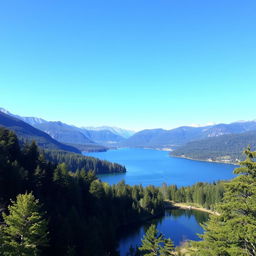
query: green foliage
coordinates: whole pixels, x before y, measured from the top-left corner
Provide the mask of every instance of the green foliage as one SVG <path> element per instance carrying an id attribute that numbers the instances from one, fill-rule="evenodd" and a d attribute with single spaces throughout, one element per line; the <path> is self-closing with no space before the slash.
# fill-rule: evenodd
<path id="1" fill-rule="evenodd" d="M 90 185 L 90 187 L 89 192 L 94 196 L 99 199 L 103 198 L 105 193 L 104 194 L 104 190 L 102 182 L 101 182 L 98 180 L 94 180 Z"/>
<path id="2" fill-rule="evenodd" d="M 99 166 L 106 168 L 97 160 L 90 163 L 95 164 L 95 168 L 85 169 L 81 169 L 74 172 L 70 171 L 68 162 L 58 164 L 47 161 L 43 155 L 38 150 L 34 143 L 25 145 L 21 150 L 16 137 L 12 132 L 4 129 L 0 129 L 0 209 L 7 212 L 6 206 L 8 205 L 10 198 L 14 198 L 18 195 L 30 190 L 42 202 L 47 213 L 49 232 L 49 246 L 44 252 L 46 256 L 59 255 L 118 255 L 115 250 L 118 236 L 117 232 L 122 226 L 142 221 L 164 213 L 164 205 L 160 190 L 152 186 L 145 188 L 141 186 L 131 186 L 127 185 L 123 182 L 112 186 L 97 179 L 94 172 L 89 170 L 100 170 Z M 72 156 L 70 159 L 76 161 Z M 114 164 L 111 168 L 115 168 Z"/>
<path id="3" fill-rule="evenodd" d="M 224 182 L 211 183 L 207 183 L 199 182 L 191 186 L 181 187 L 179 189 L 176 185 L 172 185 L 168 187 L 165 184 L 161 187 L 161 191 L 164 196 L 165 194 L 165 199 L 181 203 L 189 203 L 198 205 L 208 209 L 214 209 L 215 205 L 220 202 L 223 196 L 224 190 Z"/>
<path id="4" fill-rule="evenodd" d="M 157 228 L 156 230 L 156 225 L 151 225 L 148 229 L 146 233 L 143 238 L 142 242 L 142 246 L 138 248 L 143 252 L 143 255 L 148 256 L 158 256 L 160 251 L 161 245 L 159 244 L 163 242 L 163 235 L 158 233 Z"/>
<path id="5" fill-rule="evenodd" d="M 142 255 L 147 256 L 159 256 L 159 255 L 163 256 L 174 255 L 174 247 L 172 242 L 171 239 L 165 239 L 163 235 L 164 234 L 159 233 L 157 229 L 156 230 L 156 225 L 151 225 L 148 229 L 142 240 L 142 244 L 139 248 L 139 249 L 142 253 Z"/>
<path id="6" fill-rule="evenodd" d="M 2 255 L 7 256 L 14 256 L 19 255 L 23 256 L 40 255 L 40 248 L 47 246 L 48 240 L 47 221 L 45 220 L 40 208 L 41 208 L 38 200 L 36 200 L 32 193 L 28 194 L 21 194 L 17 196 L 16 202 L 12 201 L 10 202 L 13 204 L 8 207 L 9 215 L 3 214 L 4 225 L 1 228 L 1 238 L 2 242 L 0 248 L 1 246 Z"/>
<path id="7" fill-rule="evenodd" d="M 161 249 L 160 252 L 161 256 L 173 256 L 174 254 L 174 245 L 171 239 L 169 238 L 164 240 L 164 245 Z"/>
<path id="8" fill-rule="evenodd" d="M 52 162 L 57 164 L 60 163 L 65 163 L 70 171 L 82 170 L 83 169 L 87 171 L 93 170 L 96 174 L 107 173 L 122 173 L 126 171 L 125 167 L 115 163 L 107 162 L 109 161 L 100 160 L 96 158 L 84 156 L 79 154 L 72 153 L 64 151 L 60 151 L 49 150 L 45 151 L 44 152 L 46 159 Z"/>
<path id="9" fill-rule="evenodd" d="M 251 152 L 249 148 L 245 152 L 246 156 L 246 160 L 240 163 L 241 167 L 237 169 L 233 172 L 239 175 L 230 182 L 226 184 L 225 189 L 224 197 L 218 208 L 219 216 L 211 216 L 210 220 L 204 227 L 206 232 L 202 235 L 203 241 L 193 244 L 198 248 L 194 255 L 225 255 L 236 256 L 249 255 L 251 256 L 256 255 L 256 163 L 253 161 L 256 156 L 256 152 Z"/>

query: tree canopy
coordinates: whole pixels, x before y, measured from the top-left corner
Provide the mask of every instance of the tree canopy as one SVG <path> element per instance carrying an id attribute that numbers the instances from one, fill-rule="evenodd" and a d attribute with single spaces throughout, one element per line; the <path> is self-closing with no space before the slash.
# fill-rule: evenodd
<path id="1" fill-rule="evenodd" d="M 148 229 L 142 240 L 142 244 L 140 248 L 139 246 L 139 251 L 141 251 L 141 255 L 146 256 L 170 256 L 174 255 L 174 248 L 173 243 L 170 238 L 166 239 L 165 239 L 163 234 L 159 233 L 160 232 L 156 229 L 156 225 L 152 224 Z"/>
<path id="2" fill-rule="evenodd" d="M 48 235 L 47 220 L 45 219 L 38 200 L 37 201 L 32 193 L 18 195 L 16 201 L 11 201 L 12 205 L 8 206 L 9 215 L 3 213 L 4 224 L 1 228 L 1 242 L 0 249 L 1 255 L 8 256 L 14 256 L 18 255 L 23 256 L 39 255 L 41 248 L 48 245 Z"/>
<path id="3" fill-rule="evenodd" d="M 245 152 L 247 160 L 240 162 L 240 167 L 235 169 L 233 173 L 238 174 L 238 176 L 226 184 L 223 200 L 218 207 L 218 211 L 221 215 L 212 215 L 209 221 L 204 225 L 205 232 L 202 236 L 203 240 L 194 244 L 197 249 L 194 253 L 194 255 L 210 255 L 219 256 L 223 255 L 232 256 L 240 256 L 244 255 L 256 256 L 256 163 L 254 159 L 256 156 L 256 152 L 252 152 L 249 147 Z"/>

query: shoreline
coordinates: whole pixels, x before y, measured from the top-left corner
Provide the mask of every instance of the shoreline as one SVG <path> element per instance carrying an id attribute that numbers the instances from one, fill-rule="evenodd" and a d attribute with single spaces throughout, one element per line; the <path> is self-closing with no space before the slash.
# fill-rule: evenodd
<path id="1" fill-rule="evenodd" d="M 194 210 L 208 213 L 210 214 L 219 216 L 220 214 L 218 212 L 210 210 L 211 209 L 208 209 L 201 207 L 191 205 L 188 203 L 176 203 L 169 200 L 167 200 L 163 201 L 169 205 L 169 209 L 177 209 Z M 166 209 L 168 209 L 167 207 Z"/>
<path id="2" fill-rule="evenodd" d="M 212 163 L 227 164 L 237 166 L 239 166 L 239 163 L 235 162 L 220 161 L 214 160 L 209 160 L 197 159 L 185 156 L 177 156 L 170 154 L 173 150 L 172 148 L 167 148 L 169 147 L 163 148 L 139 147 L 116 147 L 114 148 L 107 148 L 106 150 L 102 151 L 94 150 L 96 151 L 83 151 L 81 152 L 89 153 L 96 152 L 94 153 L 102 152 L 106 152 L 110 150 L 116 150 L 124 148 L 130 148 L 128 149 L 137 148 L 148 149 L 160 151 L 169 152 L 169 154 L 170 157 L 179 158 L 185 159 L 193 161 L 203 162 Z"/>
<path id="3" fill-rule="evenodd" d="M 220 161 L 212 160 L 208 160 L 196 159 L 185 156 L 179 156 L 171 155 L 170 153 L 170 157 L 179 158 L 185 159 L 193 161 L 205 162 L 210 163 L 228 164 L 230 165 L 239 166 L 239 163 L 231 162 Z"/>
<path id="4" fill-rule="evenodd" d="M 171 154 L 171 152 L 174 150 L 171 148 L 165 147 L 165 148 L 141 147 L 118 147 L 114 148 L 109 148 L 105 151 L 112 150 L 116 150 L 124 148 L 131 148 L 129 149 L 136 148 L 149 149 L 154 150 L 168 152 L 170 157 L 179 158 L 195 161 L 211 163 L 228 164 L 236 166 L 239 166 L 239 163 L 237 162 L 229 162 L 225 161 L 209 160 L 197 159 L 185 156 L 176 156 Z"/>

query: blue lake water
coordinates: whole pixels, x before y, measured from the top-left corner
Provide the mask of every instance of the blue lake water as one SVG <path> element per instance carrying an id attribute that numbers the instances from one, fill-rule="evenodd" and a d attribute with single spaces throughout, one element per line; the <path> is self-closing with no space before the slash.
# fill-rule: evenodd
<path id="1" fill-rule="evenodd" d="M 126 166 L 127 172 L 123 174 L 117 174 L 99 175 L 100 180 L 111 184 L 115 184 L 122 180 L 131 185 L 140 184 L 144 186 L 150 185 L 161 186 L 164 182 L 168 185 L 175 184 L 181 186 L 191 185 L 197 182 L 210 182 L 230 179 L 234 177 L 233 172 L 235 166 L 233 165 L 214 163 L 195 161 L 186 159 L 170 157 L 168 152 L 149 149 L 129 148 L 114 150 L 110 150 L 106 152 L 88 153 L 84 154 L 117 163 Z M 202 228 L 199 224 L 207 220 L 208 214 L 203 212 L 187 210 L 166 210 L 165 215 L 161 218 L 152 220 L 141 225 L 130 227 L 123 229 L 120 235 L 119 247 L 120 255 L 125 256 L 131 246 L 140 246 L 141 240 L 148 226 L 153 223 L 157 224 L 157 229 L 164 234 L 166 238 L 171 238 L 176 246 L 186 240 L 199 240 L 197 234 L 203 232 Z"/>
<path id="2" fill-rule="evenodd" d="M 150 185 L 161 186 L 165 181 L 168 185 L 175 184 L 178 186 L 191 185 L 197 182 L 211 182 L 221 180 L 230 179 L 234 177 L 233 173 L 234 165 L 216 163 L 202 162 L 179 158 L 170 157 L 169 152 L 149 149 L 131 148 L 124 148 L 116 150 L 110 150 L 106 152 L 101 152 L 85 153 L 85 155 L 91 156 L 110 161 L 118 163 L 125 166 L 128 172 L 121 174 L 117 174 L 99 175 L 99 178 L 103 181 L 111 184 L 115 184 L 122 180 L 131 185 L 140 184 L 144 186 Z"/>
<path id="3" fill-rule="evenodd" d="M 187 240 L 199 240 L 197 234 L 203 232 L 202 226 L 201 228 L 200 223 L 207 221 L 209 216 L 208 213 L 191 210 L 166 210 L 165 215 L 161 218 L 155 219 L 145 223 L 143 225 L 130 227 L 122 230 L 120 235 L 121 239 L 120 238 L 118 249 L 121 256 L 125 256 L 129 250 L 130 246 L 134 248 L 141 245 L 141 239 L 144 235 L 147 229 L 151 224 L 156 224 L 158 231 L 162 233 L 167 238 L 171 238 L 175 246 L 179 245 L 183 242 Z"/>

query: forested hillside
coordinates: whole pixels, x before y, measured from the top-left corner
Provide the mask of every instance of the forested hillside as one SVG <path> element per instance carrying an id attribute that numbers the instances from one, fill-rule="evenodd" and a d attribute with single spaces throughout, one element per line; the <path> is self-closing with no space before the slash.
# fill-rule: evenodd
<path id="1" fill-rule="evenodd" d="M 219 136 L 196 141 L 190 142 L 183 146 L 178 148 L 169 154 L 174 156 L 183 157 L 187 157 L 192 159 L 203 160 L 219 161 L 226 162 L 235 162 L 238 160 L 243 160 L 244 156 L 240 153 L 249 145 L 251 146 L 252 150 L 256 149 L 256 131 L 252 131 L 239 134 L 232 134 Z"/>
<path id="2" fill-rule="evenodd" d="M 54 154 L 41 154 L 35 143 L 27 144 L 20 148 L 19 141 L 14 133 L 6 129 L 0 128 L 0 211 L 4 214 L 0 218 L 0 255 L 7 256 L 15 256 L 22 252 L 24 256 L 31 255 L 30 251 L 39 255 L 89 255 L 96 256 L 119 255 L 116 251 L 119 231 L 123 226 L 147 220 L 163 214 L 165 207 L 165 200 L 182 203 L 194 204 L 219 211 L 217 215 L 213 215 L 205 227 L 206 231 L 201 242 L 193 243 L 189 249 L 194 256 L 209 255 L 224 255 L 231 256 L 235 255 L 254 256 L 256 223 L 255 210 L 255 176 L 256 163 L 252 161 L 256 157 L 256 153 L 246 149 L 247 158 L 235 172 L 238 176 L 230 181 L 214 183 L 199 183 L 186 187 L 168 186 L 164 184 L 161 188 L 150 186 L 144 188 L 140 185 L 130 186 L 122 182 L 112 186 L 97 179 L 94 172 L 90 170 L 90 164 L 84 169 L 80 169 L 83 164 L 84 159 L 76 158 L 76 155 Z M 172 253 L 166 255 L 175 255 L 171 240 L 155 240 L 156 251 L 168 251 Z M 31 215 L 34 233 L 26 232 L 19 223 L 24 223 L 28 229 L 31 222 L 23 222 L 32 211 L 37 215 Z M 150 243 L 140 251 L 134 250 L 132 255 L 146 255 L 147 251 L 153 249 Z M 76 172 L 71 172 L 73 162 L 78 165 Z M 52 157 L 56 164 L 46 160 L 45 156 Z M 156 229 L 152 234 L 146 233 L 154 239 L 157 234 Z M 43 240 L 32 241 L 39 234 Z M 18 212 L 24 214 L 24 218 L 19 216 Z M 164 247 L 158 245 L 164 241 Z M 12 198 L 12 205 L 7 208 L 10 202 Z M 61 162 L 65 160 L 67 164 Z M 23 213 L 25 208 L 27 213 Z"/>
<path id="3" fill-rule="evenodd" d="M 159 189 L 152 186 L 145 188 L 141 186 L 128 186 L 122 182 L 116 185 L 111 186 L 98 180 L 92 171 L 79 170 L 71 173 L 65 164 L 56 165 L 48 161 L 40 154 L 38 149 L 34 143 L 27 145 L 21 149 L 17 138 L 15 134 L 5 129 L 0 129 L 0 210 L 8 215 L 7 205 L 10 203 L 10 199 L 15 200 L 16 196 L 21 193 L 30 192 L 38 199 L 42 205 L 42 210 L 46 212 L 43 216 L 47 219 L 48 225 L 48 230 L 49 244 L 39 248 L 41 252 L 40 255 L 89 255 L 93 256 L 114 255 L 118 255 L 115 249 L 117 241 L 117 235 L 118 229 L 125 225 L 144 220 L 164 213 L 163 199 Z M 33 244 L 23 243 L 22 240 L 11 243 L 10 235 L 8 239 L 8 229 L 4 229 L 4 237 L 0 231 L 0 255 L 14 255 L 15 251 L 25 250 L 26 246 L 34 246 Z M 29 234 L 20 229 L 23 239 L 27 239 Z M 5 227 L 0 225 L 0 229 Z"/>
<path id="4" fill-rule="evenodd" d="M 164 184 L 161 188 L 161 191 L 165 200 L 170 200 L 173 202 L 193 204 L 204 208 L 213 210 L 217 203 L 219 203 L 223 197 L 224 189 L 224 181 L 220 182 L 214 183 L 207 183 L 199 182 L 191 186 L 183 186 L 179 188 L 175 185 L 168 186 Z"/>
<path id="5" fill-rule="evenodd" d="M 125 167 L 115 163 L 112 163 L 108 161 L 98 159 L 93 157 L 89 157 L 78 154 L 62 151 L 45 150 L 44 153 L 46 159 L 53 163 L 57 164 L 60 163 L 65 163 L 68 169 L 71 171 L 75 172 L 75 171 L 84 169 L 86 171 L 93 171 L 97 174 L 118 173 L 122 173 L 126 172 L 126 171 Z"/>

